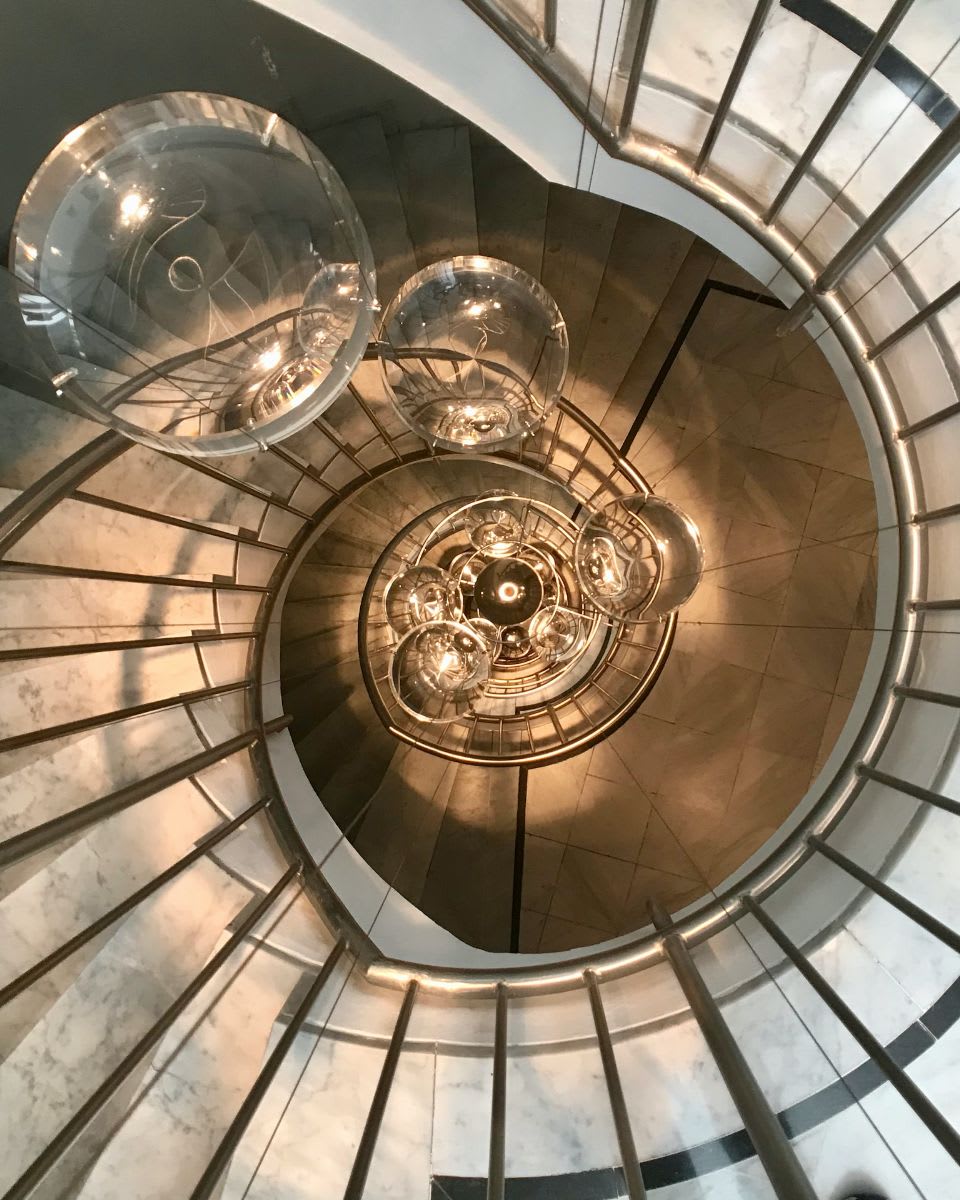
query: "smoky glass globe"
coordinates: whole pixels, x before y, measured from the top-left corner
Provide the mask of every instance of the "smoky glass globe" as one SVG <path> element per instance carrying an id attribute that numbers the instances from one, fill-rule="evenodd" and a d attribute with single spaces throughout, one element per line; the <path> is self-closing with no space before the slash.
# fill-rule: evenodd
<path id="1" fill-rule="evenodd" d="M 606 615 L 625 622 L 662 620 L 689 600 L 701 580 L 704 560 L 703 547 L 698 527 L 684 512 L 670 502 L 651 494 L 638 493 L 614 500 L 589 518 L 579 533 L 574 548 L 574 563 L 580 586 L 595 606 Z"/>
<path id="2" fill-rule="evenodd" d="M 531 275 L 508 263 L 482 256 L 463 256 L 434 264 L 409 279 L 386 310 L 381 327 L 381 367 L 386 387 L 407 424 L 430 443 L 448 450 L 470 451 L 496 446 L 537 430 L 557 402 L 566 373 L 569 353 L 566 326 L 554 300 Z"/>
<path id="3" fill-rule="evenodd" d="M 375 310 L 375 277 L 370 246 L 355 206 L 338 175 L 316 147 L 277 115 L 244 101 L 203 93 L 179 91 L 126 102 L 101 113 L 67 134 L 42 163 L 25 192 L 15 218 L 11 254 L 24 321 L 54 386 L 78 405 L 85 414 L 155 448 L 190 455 L 243 453 L 286 437 L 315 419 L 341 393 L 370 340 Z"/>

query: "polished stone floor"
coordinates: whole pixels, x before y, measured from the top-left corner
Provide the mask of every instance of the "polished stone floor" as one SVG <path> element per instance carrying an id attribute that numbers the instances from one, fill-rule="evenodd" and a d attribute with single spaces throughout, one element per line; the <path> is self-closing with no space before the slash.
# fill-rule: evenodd
<path id="1" fill-rule="evenodd" d="M 520 950 L 557 950 L 588 944 L 645 925 L 649 898 L 674 911 L 718 885 L 776 831 L 806 792 L 849 713 L 871 640 L 876 574 L 876 513 L 865 450 L 856 422 L 826 362 L 805 333 L 779 340 L 774 332 L 783 312 L 751 295 L 759 286 L 736 267 L 693 240 L 605 413 L 587 376 L 604 368 L 585 357 L 577 389 L 614 437 L 624 439 L 706 281 L 723 285 L 709 288 L 629 449 L 630 457 L 659 493 L 688 510 L 702 529 L 707 565 L 701 587 L 683 612 L 676 643 L 662 677 L 641 712 L 607 742 L 580 757 L 528 774 Z"/>

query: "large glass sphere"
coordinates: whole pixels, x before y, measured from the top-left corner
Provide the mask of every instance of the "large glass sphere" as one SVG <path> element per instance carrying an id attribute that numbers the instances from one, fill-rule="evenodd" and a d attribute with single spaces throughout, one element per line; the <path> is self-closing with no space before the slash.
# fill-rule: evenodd
<path id="1" fill-rule="evenodd" d="M 11 256 L 25 319 L 55 385 L 88 415 L 150 446 L 183 454 L 231 454 L 280 440 L 310 422 L 341 393 L 368 343 L 374 319 L 375 280 L 371 250 L 354 204 L 335 171 L 315 147 L 277 115 L 241 100 L 194 92 L 159 95 L 113 107 L 70 132 L 48 156 L 28 185 L 14 222 Z"/>
<path id="2" fill-rule="evenodd" d="M 472 546 L 479 552 L 490 557 L 505 557 L 514 555 L 520 550 L 525 534 L 523 522 L 524 504 L 520 498 L 504 493 L 498 493 L 482 499 L 468 508 L 464 515 L 464 526 Z"/>
<path id="3" fill-rule="evenodd" d="M 529 629 L 532 644 L 549 662 L 562 662 L 574 656 L 583 646 L 586 640 L 586 625 L 581 615 L 566 609 L 555 608 L 542 610 L 536 614 L 530 622 Z"/>
<path id="4" fill-rule="evenodd" d="M 440 721 L 454 720 L 468 711 L 472 700 L 479 695 L 489 675 L 490 659 L 488 648 L 482 636 L 467 625 L 449 621 L 440 621 L 413 628 L 401 641 L 395 650 L 390 669 L 390 681 L 395 697 L 405 710 L 421 720 Z"/>
<path id="5" fill-rule="evenodd" d="M 441 568 L 431 565 L 420 565 L 406 568 L 391 579 L 384 592 L 384 604 L 387 620 L 396 633 L 403 634 L 416 626 L 429 622 L 446 621 L 455 622 L 460 619 L 463 607 L 462 594 L 453 577 Z"/>
<path id="6" fill-rule="evenodd" d="M 380 331 L 385 353 L 381 360 L 384 381 L 406 423 L 429 442 L 449 450 L 469 450 L 494 446 L 537 430 L 559 398 L 568 365 L 568 341 L 565 323 L 554 301 L 534 278 L 508 263 L 481 256 L 465 256 L 434 264 L 409 279 L 386 310 Z"/>
<path id="7" fill-rule="evenodd" d="M 575 569 L 582 589 L 600 611 L 621 621 L 660 620 L 684 604 L 696 589 L 703 571 L 703 549 L 699 531 L 693 521 L 677 507 L 659 497 L 638 493 L 612 501 L 587 521 L 579 533 L 574 550 Z"/>

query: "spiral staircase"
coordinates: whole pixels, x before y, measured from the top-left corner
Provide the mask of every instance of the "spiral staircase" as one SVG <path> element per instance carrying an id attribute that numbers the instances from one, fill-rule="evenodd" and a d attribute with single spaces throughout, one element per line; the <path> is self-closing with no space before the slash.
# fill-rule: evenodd
<path id="1" fill-rule="evenodd" d="M 960 132 L 949 108 L 950 50 L 960 29 L 948 6 L 901 3 L 864 19 L 856 51 L 782 4 L 715 5 L 695 22 L 676 5 L 429 1 L 420 7 L 287 0 L 291 41 L 309 46 L 315 33 L 398 74 L 448 107 L 439 126 L 395 131 L 368 113 L 308 132 L 341 173 L 363 216 L 375 254 L 382 303 L 419 267 L 455 253 L 487 252 L 543 277 L 571 325 L 575 372 L 569 400 L 536 444 L 483 458 L 434 454 L 396 415 L 369 360 L 323 418 L 266 451 L 217 458 L 170 456 L 103 430 L 65 408 L 16 337 L 21 317 L 6 278 L 0 448 L 3 726 L 0 742 L 0 1094 L 0 1193 L 5 1198 L 369 1197 L 742 1198 L 948 1197 L 960 1191 L 957 720 L 956 390 L 951 167 Z M 519 469 L 546 491 L 560 483 L 586 504 L 600 482 L 650 471 L 657 446 L 635 438 L 648 413 L 602 353 L 578 378 L 575 366 L 606 334 L 600 295 L 618 203 L 678 222 L 732 290 L 764 298 L 765 348 L 804 381 L 831 368 L 856 415 L 875 487 L 879 572 L 870 652 L 856 696 L 780 826 L 696 891 L 648 906 L 626 934 L 547 953 L 509 953 L 517 799 L 535 776 L 564 768 L 521 761 L 494 768 L 397 739 L 374 709 L 358 655 L 358 620 L 371 569 L 400 529 L 429 508 L 488 490 Z M 466 797 L 485 827 L 448 838 L 436 873 L 438 827 L 453 797 Z M 275 13 L 224 5 L 246 32 L 278 37 Z M 928 90 L 891 80 L 890 49 L 912 63 Z M 665 362 L 662 296 L 645 335 Z M 625 723 L 615 743 L 629 756 L 633 725 Z"/>

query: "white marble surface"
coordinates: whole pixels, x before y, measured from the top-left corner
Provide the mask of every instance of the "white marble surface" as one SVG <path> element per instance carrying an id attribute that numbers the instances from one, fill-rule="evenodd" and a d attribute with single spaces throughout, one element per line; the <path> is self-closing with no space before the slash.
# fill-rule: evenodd
<path id="1" fill-rule="evenodd" d="M 83 655 L 27 661 L 10 665 L 18 668 L 0 674 L 0 734 L 11 736 L 167 697 L 206 686 L 194 648 L 190 644 L 115 651 L 101 651 Z"/>
<path id="2" fill-rule="evenodd" d="M 439 1054 L 437 1058 L 432 1151 L 432 1170 L 435 1175 L 486 1176 L 488 1167 L 490 1118 L 492 1091 L 492 1056 L 459 1056 Z"/>
<path id="3" fill-rule="evenodd" d="M 342 1196 L 351 1169 L 382 1064 L 382 1049 L 321 1038 L 310 1056 L 305 1071 L 280 1122 L 248 1193 L 249 1200 L 285 1200 L 292 1195 Z"/>
<path id="4" fill-rule="evenodd" d="M 69 500 L 61 500 L 53 512 L 36 523 L 17 543 L 16 556 L 20 560 L 73 567 L 198 578 L 233 574 L 234 546 L 229 540 L 198 533 L 145 518 Z M 0 504 L 5 505 L 13 497 L 5 490 L 0 490 Z M 126 503 L 138 503 L 132 488 L 126 499 Z M 139 503 L 147 505 L 141 492 Z"/>
<path id="5" fill-rule="evenodd" d="M 8 1186 L 166 1007 L 172 998 L 199 969 L 223 928 L 247 899 L 250 893 L 210 864 L 198 864 L 198 868 L 140 906 L 118 929 L 108 943 L 21 1042 L 0 1068 L 0 1085 L 5 1101 L 5 1112 L 17 1114 L 17 1119 L 8 1123 L 0 1171 L 0 1185 Z"/>
<path id="6" fill-rule="evenodd" d="M 300 973 L 293 965 L 248 945 L 240 948 L 175 1024 L 154 1054 L 149 1074 L 122 1126 L 108 1145 L 84 1185 L 81 1196 L 99 1200 L 160 1200 L 187 1193 L 197 1180 L 258 1073 L 274 1020 Z"/>
<path id="7" fill-rule="evenodd" d="M 434 1096 L 435 1056 L 432 1050 L 420 1051 L 404 1050 L 398 1064 L 363 1194 L 365 1200 L 430 1200 L 431 1157 Z"/>
<path id="8" fill-rule="evenodd" d="M 552 1175 L 607 1167 L 620 1160 L 606 1084 L 596 1044 L 554 1054 L 510 1054 L 507 1061 L 506 1084 L 506 1172 L 508 1176 Z"/>

